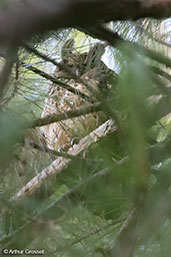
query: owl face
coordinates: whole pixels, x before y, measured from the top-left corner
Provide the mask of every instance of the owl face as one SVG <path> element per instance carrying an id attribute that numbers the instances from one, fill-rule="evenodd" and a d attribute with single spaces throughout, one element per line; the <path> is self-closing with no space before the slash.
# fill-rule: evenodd
<path id="1" fill-rule="evenodd" d="M 74 39 L 70 39 L 68 40 L 67 40 L 62 49 L 61 52 L 62 63 L 66 65 L 67 67 L 71 69 L 72 72 L 78 76 L 81 76 L 93 69 L 94 69 L 98 70 L 100 74 L 104 73 L 106 66 L 101 60 L 101 58 L 104 52 L 106 45 L 104 44 L 98 43 L 91 47 L 89 51 L 84 53 L 80 53 L 75 50 L 77 49 L 74 49 Z"/>

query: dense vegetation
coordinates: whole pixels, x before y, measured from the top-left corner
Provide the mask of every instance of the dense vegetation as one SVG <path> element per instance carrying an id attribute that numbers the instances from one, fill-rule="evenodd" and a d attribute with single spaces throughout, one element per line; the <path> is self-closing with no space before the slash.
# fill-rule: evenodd
<path id="1" fill-rule="evenodd" d="M 170 251 L 171 215 L 170 195 L 171 191 L 171 144 L 170 87 L 171 83 L 170 32 L 171 28 L 170 19 L 156 20 L 148 17 L 134 21 L 112 21 L 108 24 L 88 27 L 56 29 L 45 28 L 46 33 L 34 33 L 30 39 L 29 31 L 25 30 L 29 40 L 25 40 L 16 47 L 10 44 L 10 37 L 7 45 L 1 44 L 0 135 L 0 244 L 1 252 L 5 249 L 37 249 L 45 251 L 44 256 L 60 256 L 129 257 L 168 256 Z M 62 124 L 67 132 L 73 124 L 66 121 L 74 118 L 74 130 L 78 125 L 78 120 L 100 113 L 98 123 L 89 132 L 74 135 L 67 149 L 58 149 L 50 135 L 42 133 L 42 128 L 54 124 Z M 55 84 L 57 89 L 63 88 L 74 97 L 79 97 L 81 104 L 70 110 L 47 113 L 42 116 L 45 105 L 50 97 L 48 88 Z M 89 89 L 90 93 L 84 93 L 80 90 L 74 91 L 73 85 L 78 84 Z M 56 105 L 61 103 L 56 95 L 53 99 Z M 98 85 L 98 91 L 93 88 L 94 83 Z"/>

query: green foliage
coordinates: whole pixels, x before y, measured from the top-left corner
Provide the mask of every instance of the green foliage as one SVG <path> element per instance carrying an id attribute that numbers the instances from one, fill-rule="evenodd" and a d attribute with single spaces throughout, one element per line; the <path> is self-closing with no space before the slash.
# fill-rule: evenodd
<path id="1" fill-rule="evenodd" d="M 45 256 L 92 256 L 96 257 L 113 256 L 135 256 L 139 257 L 158 256 L 166 256 L 170 249 L 169 241 L 170 227 L 170 162 L 168 158 L 170 151 L 170 97 L 168 81 L 152 71 L 149 65 L 155 65 L 147 57 L 131 48 L 129 44 L 122 44 L 117 51 L 110 47 L 116 72 L 110 72 L 101 83 L 109 84 L 108 94 L 101 94 L 99 98 L 102 104 L 106 119 L 113 119 L 117 127 L 115 131 L 104 137 L 100 138 L 85 151 L 78 155 L 73 157 L 69 164 L 65 165 L 60 174 L 47 176 L 39 187 L 35 189 L 34 177 L 41 180 L 42 174 L 48 174 L 48 168 L 55 159 L 64 152 L 55 152 L 47 148 L 46 143 L 38 128 L 28 130 L 32 120 L 40 118 L 45 99 L 48 95 L 47 89 L 50 82 L 27 69 L 31 65 L 49 74 L 54 67 L 47 60 L 24 51 L 19 52 L 20 68 L 19 77 L 17 81 L 12 80 L 14 91 L 9 100 L 3 107 L 0 114 L 0 165 L 1 177 L 0 188 L 3 192 L 0 202 L 0 248 L 29 249 L 45 249 Z M 46 55 L 59 61 L 61 56 L 63 61 L 68 54 L 74 46 L 72 37 L 76 37 L 74 53 L 81 54 L 79 48 L 84 40 L 83 48 L 88 50 L 87 43 L 89 39 L 81 40 L 81 44 L 73 31 L 62 30 L 56 33 L 51 33 L 38 44 L 33 41 L 32 45 L 38 50 Z M 139 41 L 147 29 L 148 22 L 144 20 L 145 25 L 141 24 L 141 30 L 137 27 L 139 23 L 127 22 L 112 25 L 124 38 Z M 32 194 L 24 195 L 16 201 L 12 197 L 26 185 L 31 185 Z M 165 71 L 165 67 L 158 62 L 155 67 L 160 67 Z M 147 39 L 143 41 L 144 45 L 148 45 Z M 154 26 L 160 26 L 148 21 Z M 93 69 L 98 67 L 93 63 Z M 156 34 L 150 36 L 158 38 Z M 152 101 L 155 97 L 159 101 Z M 58 171 L 58 166 L 53 167 Z M 35 144 L 40 145 L 36 149 Z M 22 65 L 23 61 L 27 65 Z M 160 79 L 166 83 L 161 83 Z M 95 41 L 91 39 L 91 43 Z"/>

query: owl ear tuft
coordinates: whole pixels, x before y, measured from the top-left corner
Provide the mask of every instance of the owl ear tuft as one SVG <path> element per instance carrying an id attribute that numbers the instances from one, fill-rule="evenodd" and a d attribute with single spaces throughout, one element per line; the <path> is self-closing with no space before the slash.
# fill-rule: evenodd
<path id="1" fill-rule="evenodd" d="M 65 62 L 73 53 L 73 47 L 75 42 L 74 39 L 70 38 L 72 39 L 68 39 L 64 44 L 61 51 L 61 57 L 63 62 Z"/>

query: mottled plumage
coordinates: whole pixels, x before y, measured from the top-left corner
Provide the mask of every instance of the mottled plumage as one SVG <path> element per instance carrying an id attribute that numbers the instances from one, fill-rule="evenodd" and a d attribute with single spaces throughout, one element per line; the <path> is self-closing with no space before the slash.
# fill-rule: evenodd
<path id="1" fill-rule="evenodd" d="M 77 89 L 88 96 L 92 96 L 90 92 L 85 85 L 87 83 L 98 92 L 99 87 L 106 86 L 106 82 L 103 75 L 100 69 L 100 65 L 106 67 L 100 59 L 102 52 L 103 45 L 99 45 L 101 46 L 101 52 L 96 61 L 93 54 L 94 49 L 90 49 L 89 53 L 83 54 L 73 54 L 71 50 L 66 51 L 62 50 L 62 56 L 65 52 L 65 58 L 64 55 L 62 63 L 69 67 L 71 71 L 85 81 L 85 84 L 79 82 L 72 78 L 71 74 L 69 74 L 58 68 L 55 69 L 54 75 L 57 79 L 68 84 L 70 86 Z M 93 113 L 59 122 L 47 125 L 41 128 L 41 130 L 44 135 L 47 145 L 50 149 L 61 150 L 67 150 L 71 145 L 75 139 L 80 139 L 89 133 L 97 127 L 104 119 L 104 114 L 101 112 Z M 53 83 L 49 87 L 48 97 L 45 101 L 45 105 L 42 113 L 42 117 L 46 116 L 50 114 L 54 114 L 66 112 L 77 108 L 89 103 L 77 94 L 77 95 L 65 89 L 60 86 Z M 73 47 L 72 43 L 69 45 Z M 95 62 L 97 62 L 97 68 Z"/>

